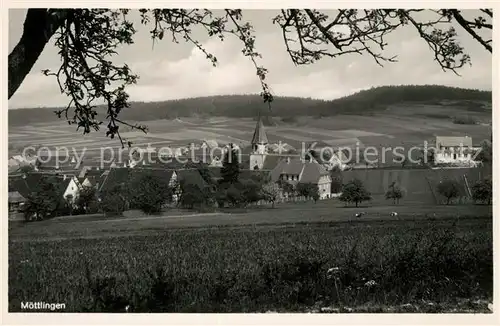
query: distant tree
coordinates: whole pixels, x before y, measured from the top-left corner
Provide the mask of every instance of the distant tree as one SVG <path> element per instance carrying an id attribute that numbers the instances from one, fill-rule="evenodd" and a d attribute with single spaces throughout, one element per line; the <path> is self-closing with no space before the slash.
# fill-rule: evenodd
<path id="1" fill-rule="evenodd" d="M 157 213 L 160 212 L 164 205 L 172 200 L 172 190 L 169 186 L 168 183 L 157 177 L 151 174 L 142 174 L 133 178 L 130 183 L 130 197 L 131 205 L 147 214 Z"/>
<path id="2" fill-rule="evenodd" d="M 356 208 L 361 202 L 371 200 L 371 195 L 368 191 L 363 184 L 361 180 L 357 179 L 353 179 L 353 180 L 344 185 L 343 184 L 342 193 L 339 199 L 347 204 L 351 203 L 355 203 Z"/>
<path id="3" fill-rule="evenodd" d="M 267 201 L 271 202 L 272 204 L 272 208 L 276 207 L 275 206 L 275 202 L 282 199 L 283 194 L 283 190 L 281 188 L 277 183 L 274 183 L 270 182 L 272 183 L 267 183 L 263 188 L 262 190 L 263 194 L 263 198 Z"/>
<path id="4" fill-rule="evenodd" d="M 196 207 L 200 208 L 203 207 L 211 206 L 214 199 L 213 194 L 208 187 L 203 187 L 199 185 L 195 184 L 187 183 L 182 182 L 180 186 L 181 188 L 181 193 L 179 203 L 182 207 L 192 209 Z"/>
<path id="5" fill-rule="evenodd" d="M 317 184 L 311 183 L 300 183 L 298 184 L 297 185 L 297 192 L 299 196 L 303 196 L 307 199 L 314 199 L 316 195 L 316 193 L 319 193 L 319 190 Z"/>
<path id="6" fill-rule="evenodd" d="M 315 203 L 320 199 L 319 189 L 317 189 L 313 191 L 312 195 L 312 199 L 313 199 Z"/>
<path id="7" fill-rule="evenodd" d="M 26 220 L 42 220 L 48 217 L 53 217 L 61 206 L 63 199 L 57 185 L 57 181 L 54 177 L 46 176 L 42 176 L 35 191 L 28 196 L 27 201 L 25 205 L 24 212 Z"/>
<path id="8" fill-rule="evenodd" d="M 103 212 L 108 216 L 121 216 L 127 207 L 127 195 L 126 191 L 120 185 L 113 187 L 102 192 L 100 196 L 100 205 Z"/>
<path id="9" fill-rule="evenodd" d="M 295 197 L 296 192 L 296 188 L 293 184 L 289 183 L 284 180 L 281 179 L 277 181 L 277 185 L 282 189 L 284 195 L 285 195 L 288 197 Z"/>
<path id="10" fill-rule="evenodd" d="M 481 143 L 481 148 L 475 159 L 484 163 L 491 163 L 493 155 L 492 150 L 492 142 L 489 140 L 483 140 Z"/>
<path id="11" fill-rule="evenodd" d="M 228 188 L 225 189 L 225 199 L 231 206 L 235 207 L 239 207 L 245 204 L 248 200 L 244 195 L 241 188 L 236 184 L 230 184 Z"/>
<path id="12" fill-rule="evenodd" d="M 399 201 L 402 197 L 403 199 L 404 193 L 403 191 L 394 181 L 389 187 L 386 193 L 385 194 L 385 198 L 388 200 L 393 200 L 394 205 L 395 204 L 399 204 Z"/>
<path id="13" fill-rule="evenodd" d="M 240 165 L 238 153 L 237 149 L 234 148 L 232 143 L 229 149 L 226 154 L 225 152 L 224 158 L 222 163 L 223 165 L 221 169 L 221 183 L 226 184 L 234 184 L 238 183 L 240 171 Z"/>
<path id="14" fill-rule="evenodd" d="M 288 123 L 292 124 L 297 122 L 298 121 L 296 116 L 285 116 L 287 117 L 282 117 L 282 122 L 287 123 Z"/>
<path id="15" fill-rule="evenodd" d="M 460 194 L 459 187 L 460 189 L 460 184 L 455 180 L 448 179 L 450 180 L 445 180 L 440 182 L 437 187 L 437 189 L 438 193 L 445 197 L 447 201 L 446 202 L 447 205 L 449 205 L 453 199 L 458 198 Z"/>
<path id="16" fill-rule="evenodd" d="M 8 99 L 13 96 L 37 61 L 47 44 L 55 44 L 62 63 L 55 71 L 44 70 L 44 74 L 57 80 L 61 91 L 69 98 L 69 105 L 57 112 L 59 117 L 64 116 L 86 133 L 98 129 L 102 121 L 97 120 L 96 102 L 105 101 L 107 135 L 122 140 L 119 125 L 132 126 L 120 118 L 120 113 L 129 106 L 126 88 L 137 82 L 138 78 L 126 64 L 120 66 L 113 57 L 122 46 L 134 43 L 134 37 L 141 24 L 148 28 L 154 42 L 163 40 L 165 36 L 170 35 L 167 42 L 183 39 L 202 51 L 214 66 L 218 64 L 217 58 L 206 50 L 193 32 L 196 27 L 206 31 L 209 37 L 224 40 L 227 35 L 237 36 L 242 42 L 242 53 L 254 64 L 262 89 L 263 102 L 270 104 L 273 98 L 266 80 L 267 70 L 256 62 L 261 58 L 255 47 L 255 37 L 251 22 L 244 19 L 244 12 L 240 9 L 227 9 L 218 14 L 206 9 L 139 9 L 140 23 L 135 25 L 130 21 L 130 9 L 102 9 L 74 8 L 54 9 L 32 8 L 27 11 L 22 35 L 8 57 Z M 370 10 L 340 9 L 332 14 L 315 9 L 280 9 L 272 21 L 282 31 L 284 47 L 295 65 L 306 65 L 314 63 L 322 58 L 334 58 L 351 54 L 362 54 L 370 56 L 377 64 L 396 61 L 395 57 L 384 53 L 387 38 L 391 33 L 409 26 L 421 37 L 422 45 L 430 49 L 430 55 L 443 70 L 455 72 L 471 61 L 465 49 L 457 40 L 457 31 L 453 24 L 469 35 L 486 51 L 492 53 L 492 41 L 491 37 L 493 13 L 492 9 L 479 9 L 471 19 L 460 9 L 441 9 L 435 10 L 413 9 L 376 9 Z M 426 12 L 433 17 L 421 18 L 422 12 Z M 134 125 L 135 129 L 146 130 L 146 126 Z M 355 105 L 345 106 L 345 110 L 351 110 Z M 477 33 L 480 29 L 488 33 Z M 338 32 L 339 28 L 348 32 Z"/>
<path id="17" fill-rule="evenodd" d="M 473 200 L 477 203 L 478 202 L 487 203 L 485 204 L 491 205 L 493 194 L 492 186 L 492 182 L 491 179 L 484 179 L 477 182 L 471 187 Z"/>
<path id="18" fill-rule="evenodd" d="M 97 213 L 98 209 L 97 192 L 95 188 L 90 186 L 83 186 L 79 193 L 75 203 L 79 209 L 81 211 L 86 214 L 90 214 Z"/>
<path id="19" fill-rule="evenodd" d="M 462 116 L 454 116 L 452 119 L 452 120 L 454 124 L 469 125 L 474 125 L 478 124 L 478 120 L 472 116 L 466 115 Z"/>
<path id="20" fill-rule="evenodd" d="M 263 184 L 258 180 L 254 180 L 250 179 L 248 180 L 244 180 L 240 181 L 240 183 L 235 185 L 239 190 L 240 188 L 240 193 L 242 197 L 242 202 L 248 204 L 255 203 L 263 199 L 263 191 L 262 193 Z"/>

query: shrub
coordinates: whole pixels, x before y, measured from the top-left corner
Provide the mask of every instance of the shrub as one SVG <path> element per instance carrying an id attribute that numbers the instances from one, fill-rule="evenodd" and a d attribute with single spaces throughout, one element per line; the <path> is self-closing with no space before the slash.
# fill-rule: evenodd
<path id="1" fill-rule="evenodd" d="M 355 179 L 342 186 L 342 193 L 339 199 L 347 204 L 354 203 L 357 208 L 360 202 L 371 200 L 371 193 L 366 189 L 361 180 Z"/>
<path id="2" fill-rule="evenodd" d="M 185 208 L 200 208 L 210 206 L 213 204 L 214 197 L 213 194 L 208 187 L 200 187 L 199 185 L 187 183 L 181 183 L 181 194 L 179 202 L 180 205 Z"/>
<path id="3" fill-rule="evenodd" d="M 489 205 L 491 204 L 493 192 L 492 191 L 492 183 L 491 179 L 484 179 L 477 182 L 471 187 L 473 200 L 477 203 L 478 202 L 486 203 Z"/>
<path id="4" fill-rule="evenodd" d="M 272 203 L 272 207 L 274 208 L 275 204 L 276 201 L 281 199 L 283 194 L 283 192 L 279 185 L 276 183 L 269 183 L 265 185 L 264 186 L 262 190 L 263 198 L 264 199 Z"/>
<path id="5" fill-rule="evenodd" d="M 465 115 L 463 116 L 454 116 L 452 120 L 454 124 L 469 125 L 473 125 L 478 124 L 478 120 L 471 116 Z"/>
<path id="6" fill-rule="evenodd" d="M 307 199 L 312 199 L 316 202 L 319 198 L 319 190 L 317 185 L 313 183 L 299 183 L 296 188 L 297 190 L 298 195 L 301 196 L 305 197 Z"/>
<path id="7" fill-rule="evenodd" d="M 96 189 L 94 187 L 84 186 L 80 191 L 78 198 L 76 200 L 76 204 L 80 212 L 86 214 L 90 214 L 97 213 L 98 210 Z"/>
<path id="8" fill-rule="evenodd" d="M 404 193 L 402 189 L 394 182 L 389 186 L 389 187 L 386 193 L 385 192 L 385 197 L 387 200 L 392 199 L 394 204 L 399 204 L 399 200 L 404 197 Z"/>
<path id="9" fill-rule="evenodd" d="M 453 199 L 459 197 L 460 193 L 459 189 L 460 185 L 456 180 L 445 180 L 440 182 L 437 188 L 438 193 L 446 198 L 446 204 L 449 205 Z"/>
<path id="10" fill-rule="evenodd" d="M 104 213 L 108 216 L 121 216 L 124 211 L 125 211 L 127 203 L 125 190 L 123 190 L 121 186 L 117 186 L 105 191 L 101 195 L 101 207 Z"/>
<path id="11" fill-rule="evenodd" d="M 296 116 L 285 116 L 287 117 L 282 117 L 282 119 L 281 119 L 284 123 L 288 123 L 292 124 L 297 122 L 298 121 Z"/>
<path id="12" fill-rule="evenodd" d="M 148 173 L 142 174 L 134 177 L 130 183 L 130 200 L 134 208 L 137 208 L 147 214 L 157 213 L 160 212 L 164 205 L 168 202 L 172 200 L 172 191 L 166 181 L 158 177 Z"/>

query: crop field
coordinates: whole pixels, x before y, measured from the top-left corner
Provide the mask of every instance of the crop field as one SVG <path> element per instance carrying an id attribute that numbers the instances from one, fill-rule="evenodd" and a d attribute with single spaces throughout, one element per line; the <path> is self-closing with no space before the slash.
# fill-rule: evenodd
<path id="1" fill-rule="evenodd" d="M 398 146 L 402 144 L 411 144 L 422 145 L 425 140 L 433 142 L 436 135 L 460 136 L 467 135 L 473 138 L 475 144 L 490 136 L 491 128 L 483 125 L 456 125 L 448 118 L 444 119 L 432 114 L 432 108 L 424 107 L 417 110 L 406 109 L 413 114 L 405 113 L 404 108 L 392 108 L 386 112 L 369 116 L 340 115 L 331 117 L 298 117 L 296 123 L 286 123 L 280 122 L 275 126 L 266 126 L 268 137 L 271 143 L 281 141 L 300 149 L 303 142 L 323 141 L 334 146 L 368 146 Z M 192 142 L 199 142 L 204 139 L 213 139 L 221 143 L 233 142 L 244 146 L 249 144 L 256 122 L 249 118 L 230 118 L 219 117 L 206 119 L 198 118 L 186 118 L 171 120 L 142 121 L 149 129 L 148 134 L 124 129 L 122 136 L 128 140 L 132 141 L 135 146 L 145 147 L 149 144 L 157 148 L 168 146 L 175 147 L 184 146 Z M 120 147 L 119 141 L 106 138 L 104 130 L 83 135 L 65 122 L 54 117 L 54 123 L 43 123 L 9 128 L 9 146 L 19 152 L 23 147 L 31 145 L 43 145 L 52 149 L 56 147 L 68 147 L 80 151 L 86 147 L 85 156 L 99 156 L 100 148 L 108 146 L 114 148 Z M 478 113 L 484 120 L 488 122 L 488 116 L 483 113 Z M 439 114 L 448 117 L 456 111 L 452 111 Z"/>
<path id="2" fill-rule="evenodd" d="M 20 301 L 66 302 L 66 311 L 105 311 L 128 312 L 223 312 L 310 311 L 367 312 L 488 312 L 487 303 L 491 302 L 493 289 L 492 230 L 491 206 L 437 206 L 365 207 L 366 216 L 353 220 L 352 216 L 357 209 L 333 207 L 331 202 L 290 204 L 273 209 L 250 209 L 246 212 L 197 215 L 88 220 L 52 220 L 13 227 L 9 229 L 9 311 L 20 311 Z M 388 215 L 393 209 L 400 213 L 396 220 Z M 436 217 L 429 217 L 429 212 L 436 212 Z"/>

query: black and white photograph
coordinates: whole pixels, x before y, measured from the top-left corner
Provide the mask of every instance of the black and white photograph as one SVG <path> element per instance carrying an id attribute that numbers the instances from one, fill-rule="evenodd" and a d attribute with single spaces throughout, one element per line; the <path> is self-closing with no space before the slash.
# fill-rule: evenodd
<path id="1" fill-rule="evenodd" d="M 43 8 L 43 1 L 30 8 L 3 7 L 7 30 L 4 89 L 8 167 L 8 217 L 4 218 L 7 287 L 9 315 L 78 313 L 151 314 L 307 314 L 336 316 L 346 314 L 457 314 L 494 316 L 493 109 L 497 70 L 493 55 L 493 0 L 467 9 L 439 9 L 453 5 L 422 3 L 420 8 L 386 9 L 375 1 L 369 10 L 352 3 L 353 8 L 327 9 L 281 7 L 237 9 L 242 3 L 211 5 L 206 3 L 149 7 L 147 2 L 132 8 L 118 3 L 112 9 L 87 7 Z"/>

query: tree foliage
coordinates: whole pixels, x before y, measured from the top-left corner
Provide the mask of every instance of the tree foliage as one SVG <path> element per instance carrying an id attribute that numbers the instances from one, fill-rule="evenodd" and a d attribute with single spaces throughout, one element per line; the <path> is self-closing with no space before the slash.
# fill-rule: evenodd
<path id="1" fill-rule="evenodd" d="M 263 199 L 267 200 L 267 201 L 272 203 L 272 207 L 274 208 L 275 206 L 275 202 L 281 200 L 283 195 L 283 191 L 280 186 L 276 183 L 271 182 L 266 184 L 265 184 L 262 189 Z"/>
<path id="2" fill-rule="evenodd" d="M 193 209 L 194 208 L 201 208 L 205 207 L 212 206 L 214 201 L 214 195 L 210 187 L 203 187 L 199 185 L 185 182 L 181 182 L 180 185 L 181 189 L 181 193 L 179 203 L 181 207 Z"/>
<path id="3" fill-rule="evenodd" d="M 167 182 L 152 174 L 142 173 L 133 177 L 129 185 L 129 196 L 132 207 L 137 208 L 147 214 L 157 213 L 160 212 L 164 205 L 172 200 L 172 191 Z"/>
<path id="4" fill-rule="evenodd" d="M 480 180 L 474 184 L 471 188 L 472 192 L 472 197 L 475 202 L 481 202 L 490 205 L 493 197 L 492 180 L 488 178 L 482 180 Z"/>
<path id="5" fill-rule="evenodd" d="M 26 206 L 25 204 L 24 212 L 26 220 L 42 220 L 48 217 L 53 217 L 61 205 L 63 200 L 62 195 L 58 188 L 56 178 L 49 176 L 42 176 L 37 185 L 36 189 L 28 196 Z"/>
<path id="6" fill-rule="evenodd" d="M 118 185 L 104 191 L 100 195 L 100 205 L 102 210 L 106 215 L 111 216 L 120 216 L 126 210 L 128 202 L 127 199 L 127 194 L 125 190 L 122 186 Z"/>
<path id="7" fill-rule="evenodd" d="M 460 194 L 460 185 L 456 180 L 448 179 L 443 181 L 442 181 L 438 184 L 437 189 L 438 193 L 446 198 L 446 204 L 449 205 L 453 199 L 458 198 Z"/>
<path id="8" fill-rule="evenodd" d="M 482 162 L 483 163 L 487 164 L 491 164 L 492 163 L 493 155 L 492 150 L 493 152 L 492 142 L 489 140 L 483 140 L 481 143 L 481 148 L 475 159 Z"/>
<path id="9" fill-rule="evenodd" d="M 296 187 L 296 190 L 299 196 L 303 196 L 307 199 L 312 199 L 316 202 L 319 198 L 319 192 L 318 185 L 313 183 L 298 183 Z"/>
<path id="10" fill-rule="evenodd" d="M 86 214 L 90 214 L 97 213 L 98 207 L 97 192 L 95 187 L 87 186 L 83 186 L 79 193 L 79 195 L 76 201 L 76 205 L 78 206 L 79 210 Z"/>
<path id="11" fill-rule="evenodd" d="M 233 147 L 233 144 L 230 144 L 230 148 L 224 155 L 221 171 L 221 178 L 220 182 L 223 184 L 234 184 L 238 183 L 240 171 L 240 158 L 238 154 L 238 150 Z"/>
<path id="12" fill-rule="evenodd" d="M 130 21 L 130 9 L 37 9 L 28 10 L 21 39 L 9 55 L 8 75 L 9 85 L 9 99 L 15 93 L 37 60 L 49 40 L 53 37 L 61 59 L 61 66 L 55 71 L 44 70 L 44 74 L 56 78 L 62 93 L 68 95 L 69 101 L 67 108 L 55 112 L 59 116 L 64 116 L 70 124 L 74 124 L 85 133 L 99 129 L 103 121 L 98 119 L 95 107 L 100 101 L 105 103 L 107 136 L 121 139 L 119 127 L 123 125 L 146 131 L 146 126 L 129 124 L 118 116 L 129 105 L 126 87 L 137 82 L 138 78 L 126 64 L 120 65 L 113 61 L 120 46 L 133 43 L 137 27 Z M 425 10 L 421 9 L 375 9 L 371 10 L 341 9 L 332 15 L 314 9 L 282 9 L 272 22 L 282 30 L 285 47 L 292 61 L 297 65 L 311 64 L 325 57 L 333 58 L 349 54 L 365 54 L 371 56 L 377 64 L 396 61 L 396 57 L 384 53 L 387 35 L 407 25 L 417 32 L 433 54 L 435 60 L 443 69 L 454 71 L 470 63 L 470 57 L 456 39 L 457 33 L 453 23 L 467 33 L 488 51 L 492 53 L 492 41 L 490 37 L 481 35 L 478 30 L 492 30 L 492 9 L 481 9 L 479 16 L 468 19 L 460 9 Z M 254 31 L 251 23 L 245 20 L 241 9 L 226 9 L 220 15 L 206 9 L 140 9 L 141 24 L 150 30 L 153 42 L 162 41 L 167 35 L 175 44 L 182 40 L 192 44 L 206 55 L 215 66 L 218 62 L 216 56 L 205 49 L 200 42 L 193 37 L 193 28 L 203 29 L 208 36 L 222 40 L 229 35 L 238 37 L 242 43 L 242 52 L 254 65 L 262 87 L 261 97 L 269 106 L 273 99 L 270 89 L 265 80 L 267 70 L 258 64 L 260 54 L 256 51 Z M 418 16 L 424 11 L 433 13 L 434 18 L 425 21 Z"/>
<path id="13" fill-rule="evenodd" d="M 385 194 L 385 198 L 388 200 L 393 200 L 394 205 L 395 204 L 399 204 L 400 198 L 401 200 L 404 196 L 404 192 L 402 188 L 394 182 L 389 186 L 389 187 Z"/>
<path id="14" fill-rule="evenodd" d="M 357 208 L 359 204 L 372 198 L 370 193 L 365 187 L 361 180 L 357 179 L 354 179 L 349 182 L 343 185 L 342 189 L 342 193 L 339 199 L 344 202 L 348 204 L 353 202 Z"/>

